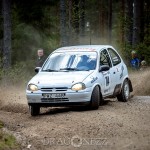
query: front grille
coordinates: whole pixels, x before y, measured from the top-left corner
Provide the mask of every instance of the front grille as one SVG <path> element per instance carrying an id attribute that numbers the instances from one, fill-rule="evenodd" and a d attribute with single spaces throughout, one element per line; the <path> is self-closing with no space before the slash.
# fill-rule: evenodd
<path id="1" fill-rule="evenodd" d="M 41 88 L 41 91 L 48 92 L 52 92 L 52 89 L 54 88 Z"/>
<path id="2" fill-rule="evenodd" d="M 46 92 L 64 92 L 68 90 L 68 88 L 66 87 L 58 87 L 52 88 L 46 87 L 48 88 L 41 88 L 41 91 Z"/>
<path id="3" fill-rule="evenodd" d="M 62 102 L 69 101 L 69 99 L 67 98 L 41 98 L 41 101 L 44 102 Z"/>
<path id="4" fill-rule="evenodd" d="M 60 92 L 61 91 L 67 91 L 69 89 L 66 87 L 59 87 L 55 88 L 55 90 Z"/>

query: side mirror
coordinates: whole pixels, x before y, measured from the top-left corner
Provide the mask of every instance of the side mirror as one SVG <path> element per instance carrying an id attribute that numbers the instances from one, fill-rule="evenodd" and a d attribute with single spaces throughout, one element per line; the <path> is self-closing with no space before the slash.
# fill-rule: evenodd
<path id="1" fill-rule="evenodd" d="M 36 73 L 38 73 L 41 68 L 42 67 L 36 67 L 35 70 Z"/>
<path id="2" fill-rule="evenodd" d="M 102 65 L 101 67 L 100 65 L 99 72 L 106 71 L 107 71 L 111 68 L 107 65 Z"/>

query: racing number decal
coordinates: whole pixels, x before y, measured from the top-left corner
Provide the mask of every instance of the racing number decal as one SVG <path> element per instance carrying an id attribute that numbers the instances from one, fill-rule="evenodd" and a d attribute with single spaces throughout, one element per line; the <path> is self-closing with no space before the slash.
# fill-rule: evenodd
<path id="1" fill-rule="evenodd" d="M 103 77 L 104 89 L 104 93 L 107 94 L 109 93 L 111 81 L 110 78 L 111 80 L 110 76 L 110 72 L 105 73 L 107 74 L 103 74 L 104 76 Z"/>
<path id="2" fill-rule="evenodd" d="M 106 87 L 109 86 L 109 76 L 106 76 L 105 79 L 105 83 Z"/>

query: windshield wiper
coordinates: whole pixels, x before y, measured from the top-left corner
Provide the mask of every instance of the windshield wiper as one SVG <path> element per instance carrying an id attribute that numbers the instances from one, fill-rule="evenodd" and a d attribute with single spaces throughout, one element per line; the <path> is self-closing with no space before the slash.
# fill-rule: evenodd
<path id="1" fill-rule="evenodd" d="M 89 71 L 89 69 L 84 69 L 72 68 L 60 68 L 60 70 L 73 71 Z"/>
<path id="2" fill-rule="evenodd" d="M 64 70 L 71 71 L 81 71 L 79 69 L 75 68 L 60 68 L 60 70 Z"/>
<path id="3" fill-rule="evenodd" d="M 52 72 L 58 72 L 58 70 L 46 69 L 47 70 L 43 70 L 41 71 Z"/>

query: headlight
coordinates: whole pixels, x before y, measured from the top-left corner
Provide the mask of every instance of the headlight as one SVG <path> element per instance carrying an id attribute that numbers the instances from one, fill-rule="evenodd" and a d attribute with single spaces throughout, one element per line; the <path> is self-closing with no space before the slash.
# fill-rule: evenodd
<path id="1" fill-rule="evenodd" d="M 84 83 L 76 83 L 78 84 L 74 84 L 71 89 L 75 91 L 84 90 L 86 87 Z"/>
<path id="2" fill-rule="evenodd" d="M 29 84 L 28 86 L 28 90 L 31 91 L 37 91 L 38 89 L 38 87 L 37 86 L 33 84 Z"/>

